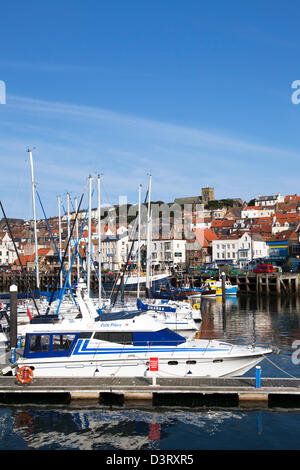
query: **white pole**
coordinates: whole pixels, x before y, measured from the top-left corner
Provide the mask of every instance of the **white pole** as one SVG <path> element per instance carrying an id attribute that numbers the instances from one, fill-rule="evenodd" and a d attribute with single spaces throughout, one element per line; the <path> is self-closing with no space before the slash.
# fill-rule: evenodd
<path id="1" fill-rule="evenodd" d="M 149 270 L 150 276 L 150 285 L 152 288 L 152 225 L 153 227 L 152 220 L 152 208 L 150 212 L 151 213 L 150 218 L 150 226 L 149 230 L 150 232 L 150 238 L 149 242 L 150 246 L 150 266 Z"/>
<path id="2" fill-rule="evenodd" d="M 36 281 L 37 287 L 39 290 L 40 286 L 39 273 L 38 252 L 37 234 L 36 215 L 35 193 L 35 189 L 34 174 L 33 165 L 32 152 L 28 150 L 30 158 L 31 173 L 32 189 L 33 212 L 34 224 L 34 230 L 35 250 L 35 261 L 36 277 Z"/>
<path id="3" fill-rule="evenodd" d="M 79 256 L 79 250 L 78 239 L 79 235 L 78 230 L 78 216 L 77 216 L 76 221 L 76 225 L 75 230 L 76 228 L 76 235 L 77 253 L 77 280 L 79 280 L 80 276 Z M 78 201 L 76 196 L 75 199 L 75 209 L 77 215 L 78 206 Z"/>
<path id="4" fill-rule="evenodd" d="M 88 296 L 90 296 L 90 284 L 91 264 L 91 258 L 90 260 L 91 254 L 91 202 L 92 196 L 91 198 L 92 190 L 92 178 L 90 174 L 89 179 L 89 202 L 88 223 L 88 237 L 87 264 L 87 284 Z"/>
<path id="5" fill-rule="evenodd" d="M 61 230 L 61 199 L 59 195 L 58 197 L 58 208 L 59 226 L 59 251 L 60 263 L 62 260 L 62 247 Z M 60 287 L 62 290 L 62 268 L 60 271 Z"/>
<path id="6" fill-rule="evenodd" d="M 138 217 L 138 248 L 137 267 L 137 276 L 138 280 L 137 289 L 137 298 L 141 297 L 140 296 L 140 247 L 141 239 L 140 241 L 141 235 L 141 190 L 142 186 L 140 183 L 139 188 L 139 198 Z"/>
<path id="7" fill-rule="evenodd" d="M 67 195 L 67 219 L 68 237 L 69 242 L 68 249 L 68 270 L 70 269 L 71 263 L 71 241 L 69 240 L 70 236 L 70 196 L 68 192 Z"/>
<path id="8" fill-rule="evenodd" d="M 101 261 L 101 178 L 99 174 L 98 176 L 98 181 L 97 179 L 98 187 L 98 288 L 99 292 L 98 294 L 99 308 L 101 308 L 101 304 L 102 298 L 101 293 L 102 287 L 101 270 L 102 272 Z"/>
<path id="9" fill-rule="evenodd" d="M 150 229 L 151 209 L 151 189 L 152 177 L 150 174 L 149 179 L 148 199 L 148 203 L 147 224 L 147 254 L 146 275 L 146 286 L 149 290 L 150 286 L 150 269 L 151 257 L 150 236 Z"/>

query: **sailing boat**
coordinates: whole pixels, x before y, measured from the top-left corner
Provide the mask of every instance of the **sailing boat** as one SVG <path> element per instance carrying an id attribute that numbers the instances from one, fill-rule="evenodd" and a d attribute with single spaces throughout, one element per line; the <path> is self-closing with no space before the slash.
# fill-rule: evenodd
<path id="1" fill-rule="evenodd" d="M 137 305 L 140 310 L 147 311 L 153 315 L 155 313 L 162 322 L 164 318 L 165 325 L 176 331 L 182 330 L 185 331 L 191 331 L 195 332 L 198 328 L 194 320 L 201 321 L 201 313 L 198 311 L 194 311 L 190 305 L 186 303 L 180 303 L 178 302 L 170 304 L 166 304 L 166 302 L 148 300 L 147 302 L 142 302 L 140 298 L 137 298 Z M 147 218 L 147 237 L 146 280 L 146 288 L 148 293 L 153 284 L 152 277 L 152 223 L 151 200 L 151 189 L 152 177 L 150 174 L 149 179 L 149 191 Z"/>

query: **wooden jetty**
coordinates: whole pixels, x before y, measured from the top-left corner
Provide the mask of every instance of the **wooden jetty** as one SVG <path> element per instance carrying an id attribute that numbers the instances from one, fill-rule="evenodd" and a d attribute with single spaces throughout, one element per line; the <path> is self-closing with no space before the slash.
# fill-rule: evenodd
<path id="1" fill-rule="evenodd" d="M 260 388 L 256 388 L 256 379 L 243 377 L 235 378 L 195 378 L 163 378 L 157 377 L 155 381 L 151 378 L 140 377 L 130 378 L 115 377 L 71 378 L 35 378 L 27 385 L 20 384 L 14 376 L 0 376 L 0 403 L 13 403 L 28 402 L 32 403 L 49 402 L 55 398 L 67 402 L 78 400 L 93 400 L 97 402 L 113 401 L 119 403 L 138 401 L 142 402 L 146 401 L 154 406 L 179 405 L 199 406 L 203 405 L 232 406 L 254 406 L 273 407 L 277 406 L 300 408 L 300 379 L 280 378 L 265 378 L 261 380 Z"/>
<path id="2" fill-rule="evenodd" d="M 264 273 L 262 274 L 248 273 L 245 275 L 240 275 L 233 278 L 229 277 L 232 283 L 236 283 L 238 286 L 239 293 L 265 295 L 299 295 L 300 293 L 299 274 L 295 273 Z"/>
<path id="3" fill-rule="evenodd" d="M 233 284 L 238 286 L 238 293 L 245 294 L 291 296 L 296 295 L 300 295 L 300 273 L 266 273 L 258 274 L 251 272 L 244 274 L 231 274 L 227 272 L 226 277 Z M 11 285 L 16 283 L 19 292 L 27 292 L 36 288 L 36 279 L 34 273 L 0 273 L 0 292 L 8 292 Z M 188 274 L 178 276 L 174 276 L 171 281 L 174 286 L 178 286 L 184 282 L 189 282 L 193 287 L 198 287 L 210 276 L 200 273 L 196 273 L 192 275 Z M 40 289 L 43 291 L 51 291 L 51 286 L 55 286 L 57 278 L 55 273 L 40 273 Z M 102 280 L 103 285 L 109 286 L 113 286 L 116 274 L 109 276 L 103 273 Z M 98 291 L 98 281 L 95 273 L 91 273 L 91 288 L 95 295 Z M 78 279 L 73 272 L 71 278 L 71 283 L 73 283 Z M 109 287 L 107 293 L 111 293 Z M 127 292 L 126 285 L 124 291 Z"/>
<path id="4" fill-rule="evenodd" d="M 238 286 L 238 293 L 243 294 L 250 294 L 272 296 L 272 295 L 283 296 L 295 296 L 300 295 L 300 273 L 261 273 L 257 274 L 250 271 L 244 274 L 234 274 L 226 273 L 226 278 L 231 281 L 232 284 Z M 182 282 L 190 283 L 193 287 L 199 287 L 209 276 L 201 274 L 195 275 L 184 275 Z M 178 279 L 173 281 L 174 286 L 179 284 Z"/>

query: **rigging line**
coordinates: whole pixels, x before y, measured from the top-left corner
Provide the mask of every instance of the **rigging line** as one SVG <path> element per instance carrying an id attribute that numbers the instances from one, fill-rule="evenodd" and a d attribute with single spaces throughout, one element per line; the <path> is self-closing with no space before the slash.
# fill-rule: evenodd
<path id="1" fill-rule="evenodd" d="M 81 230 L 79 235 L 73 255 L 72 259 L 67 276 L 65 282 L 61 295 L 58 307 L 57 308 L 56 314 L 58 315 L 58 314 L 61 304 L 65 290 L 68 280 L 69 276 L 71 272 L 77 249 L 81 236 L 82 232 L 84 228 L 85 222 L 87 216 L 87 212 L 84 220 L 82 224 Z"/>
<path id="2" fill-rule="evenodd" d="M 7 226 L 11 239 L 12 239 L 16 254 L 18 258 L 19 263 L 21 268 L 22 274 L 25 274 L 25 270 L 21 261 L 18 250 L 16 246 L 14 238 L 7 218 L 1 201 L 0 200 L 1 209 Z M 33 294 L 29 286 L 29 291 L 34 303 L 36 309 L 39 315 L 39 310 L 37 305 Z"/>
<path id="3" fill-rule="evenodd" d="M 73 223 L 70 235 L 68 239 L 63 257 L 62 261 L 56 280 L 54 287 L 52 291 L 50 300 L 47 308 L 46 315 L 48 314 L 50 308 L 54 298 L 55 292 L 57 288 L 58 282 L 59 277 L 60 279 L 60 274 L 62 270 L 62 266 L 64 265 L 66 256 L 68 252 L 68 248 L 70 243 L 71 237 L 72 237 L 77 218 L 80 208 L 84 195 L 84 193 L 82 193 L 79 204 L 77 212 L 74 220 Z"/>
<path id="4" fill-rule="evenodd" d="M 132 241 L 131 247 L 127 256 L 127 258 L 125 266 L 124 266 L 122 274 L 119 273 L 115 281 L 113 288 L 114 289 L 119 279 L 120 279 L 120 283 L 115 294 L 114 301 L 113 299 L 112 306 L 114 306 L 117 300 L 120 288 L 127 269 L 129 260 L 131 256 L 134 245 L 135 240 L 135 236 Z M 148 189 L 145 197 L 144 204 L 146 203 L 148 198 L 149 188 Z M 136 219 L 137 223 L 136 224 L 136 228 L 135 235 L 138 229 L 138 219 Z M 111 298 L 112 298 L 113 291 L 112 289 Z"/>
<path id="5" fill-rule="evenodd" d="M 82 269 L 86 279 L 87 281 L 87 276 L 83 266 L 82 259 L 79 252 L 79 244 L 76 245 L 76 241 L 74 237 L 74 235 L 71 236 L 73 243 L 74 241 L 75 250 L 75 254 L 77 253 L 78 256 L 81 264 Z M 88 212 L 89 208 L 86 209 L 86 214 L 84 220 L 85 222 Z M 63 203 L 62 201 L 62 207 L 65 212 L 65 214 L 67 213 Z M 94 188 L 92 191 L 92 198 L 94 194 Z M 75 208 L 74 211 L 75 213 Z M 72 204 L 72 201 L 71 202 Z"/>
<path id="6" fill-rule="evenodd" d="M 83 265 L 82 259 L 80 255 L 79 248 L 79 244 L 76 248 L 76 241 L 74 237 L 74 235 L 72 235 L 72 240 L 74 243 L 75 249 L 75 253 L 77 253 L 77 255 L 78 255 L 82 270 L 86 280 L 87 280 L 87 276 Z M 84 221 L 86 219 L 86 215 L 85 217 Z M 62 203 L 63 208 L 64 210 L 64 207 Z M 87 210 L 88 212 L 88 209 Z"/>
<path id="7" fill-rule="evenodd" d="M 104 192 L 108 202 L 108 205 L 109 203 L 111 207 L 114 207 L 114 203 L 113 205 L 112 202 L 111 203 L 109 196 L 108 198 L 108 194 L 107 192 L 104 183 L 103 185 L 103 180 L 102 182 L 102 186 L 103 192 Z"/>
<path id="8" fill-rule="evenodd" d="M 61 264 L 61 259 L 52 233 L 48 220 L 45 213 L 44 208 L 39 195 L 38 191 L 37 190 L 37 195 L 43 212 L 48 228 L 50 232 L 51 237 L 54 244 L 59 261 Z M 73 294 L 72 289 L 68 280 L 68 286 L 75 305 L 77 305 L 76 301 Z M 64 268 L 62 265 L 63 272 L 65 276 L 65 279 L 67 276 Z"/>
<path id="9" fill-rule="evenodd" d="M 122 299 L 123 294 L 126 287 L 127 282 L 130 276 L 131 271 L 135 260 L 136 260 L 137 253 L 135 253 L 134 259 L 132 264 L 131 265 L 129 270 L 128 273 L 125 283 L 124 283 L 122 291 L 120 295 L 120 299 Z"/>

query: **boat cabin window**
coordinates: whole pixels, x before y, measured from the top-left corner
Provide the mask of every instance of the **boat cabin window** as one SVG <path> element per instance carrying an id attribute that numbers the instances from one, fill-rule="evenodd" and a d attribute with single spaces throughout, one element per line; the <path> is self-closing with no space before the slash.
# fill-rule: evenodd
<path id="1" fill-rule="evenodd" d="M 69 349 L 74 339 L 74 335 L 63 334 L 59 335 L 57 334 L 53 334 L 52 339 L 52 351 L 65 351 Z"/>
<path id="2" fill-rule="evenodd" d="M 28 334 L 26 336 L 24 351 L 24 357 L 40 357 L 63 356 L 68 356 L 71 352 L 78 338 L 79 334 L 77 333 L 57 333 L 41 334 L 34 333 Z"/>
<path id="3" fill-rule="evenodd" d="M 133 340 L 133 337 L 132 332 L 96 332 L 94 335 L 93 339 L 110 342 L 122 344 L 132 344 Z"/>
<path id="4" fill-rule="evenodd" d="M 79 334 L 79 338 L 81 339 L 86 338 L 84 339 L 91 338 L 92 334 L 91 332 L 82 332 Z"/>
<path id="5" fill-rule="evenodd" d="M 50 345 L 50 336 L 48 335 L 33 335 L 31 336 L 30 337 L 29 348 L 29 352 L 45 352 L 49 351 Z"/>

